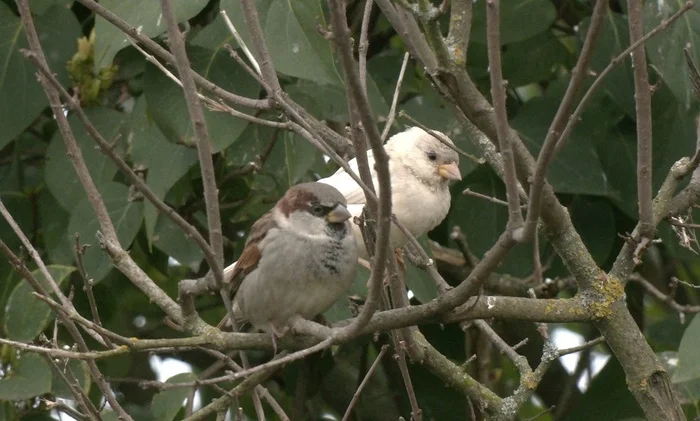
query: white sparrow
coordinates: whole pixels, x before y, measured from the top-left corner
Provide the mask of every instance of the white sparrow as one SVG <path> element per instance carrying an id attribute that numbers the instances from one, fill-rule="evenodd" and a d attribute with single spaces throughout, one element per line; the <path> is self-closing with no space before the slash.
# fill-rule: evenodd
<path id="1" fill-rule="evenodd" d="M 389 169 L 391 177 L 392 199 L 392 210 L 399 221 L 416 237 L 423 235 L 438 225 L 446 216 L 449 210 L 451 199 L 449 188 L 449 181 L 462 179 L 458 166 L 459 158 L 457 153 L 439 140 L 419 127 L 413 127 L 391 137 L 384 146 L 389 158 Z M 348 202 L 348 210 L 355 217 L 359 217 L 366 202 L 364 192 L 342 167 L 332 176 L 319 180 L 319 182 L 333 186 L 341 192 Z M 391 247 L 395 249 L 403 247 L 409 240 L 397 227 L 392 225 L 390 236 Z M 360 257 L 367 259 L 367 255 L 359 226 L 353 224 Z M 371 149 L 368 156 L 374 187 L 379 188 Z M 359 175 L 357 160 L 353 158 L 348 165 Z"/>
<path id="2" fill-rule="evenodd" d="M 254 327 L 267 331 L 279 336 L 286 332 L 290 319 L 296 316 L 311 319 L 324 312 L 349 289 L 355 277 L 358 257 L 356 244 L 345 199 L 336 188 L 320 183 L 306 183 L 291 187 L 272 210 L 263 215 L 252 227 L 242 253 L 237 262 L 224 270 L 224 279 L 231 284 L 230 292 L 233 299 L 233 312 L 238 326 L 247 321 Z"/>

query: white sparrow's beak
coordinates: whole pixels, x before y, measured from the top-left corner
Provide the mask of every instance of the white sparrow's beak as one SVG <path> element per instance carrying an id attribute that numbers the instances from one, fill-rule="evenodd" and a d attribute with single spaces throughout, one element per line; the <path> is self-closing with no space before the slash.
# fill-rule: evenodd
<path id="1" fill-rule="evenodd" d="M 453 162 L 448 164 L 442 164 L 438 166 L 438 174 L 442 177 L 449 180 L 461 180 L 462 177 L 459 169 L 456 163 Z"/>
<path id="2" fill-rule="evenodd" d="M 345 206 L 338 204 L 335 208 L 328 213 L 326 217 L 327 221 L 331 223 L 341 223 L 346 221 L 352 216 Z"/>

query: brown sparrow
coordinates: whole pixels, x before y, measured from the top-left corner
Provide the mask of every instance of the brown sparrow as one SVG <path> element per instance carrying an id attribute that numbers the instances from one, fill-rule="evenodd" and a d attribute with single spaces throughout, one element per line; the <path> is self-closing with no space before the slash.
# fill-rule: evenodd
<path id="1" fill-rule="evenodd" d="M 235 320 L 237 326 L 249 321 L 252 326 L 280 336 L 286 332 L 291 318 L 297 316 L 307 319 L 311 319 L 324 312 L 348 290 L 355 278 L 358 254 L 345 198 L 337 189 L 322 183 L 304 183 L 290 188 L 273 209 L 262 216 L 252 227 L 242 253 L 238 261 L 224 270 L 224 278 L 230 285 Z"/>
<path id="2" fill-rule="evenodd" d="M 457 153 L 439 140 L 418 127 L 413 127 L 391 137 L 384 146 L 390 159 L 389 164 L 392 192 L 392 210 L 399 221 L 416 237 L 426 234 L 440 223 L 447 215 L 451 200 L 448 182 L 461 179 L 461 174 L 458 167 L 459 158 Z M 341 192 L 348 202 L 348 209 L 354 218 L 360 215 L 366 201 L 363 191 L 351 177 L 341 168 L 332 176 L 319 180 L 319 182 L 333 186 Z M 395 249 L 403 247 L 409 240 L 396 226 L 391 225 L 391 247 Z M 360 257 L 367 258 L 367 254 L 359 227 L 353 224 Z M 367 152 L 374 185 L 378 189 L 376 174 L 372 152 Z M 358 160 L 354 159 L 349 162 L 351 168 L 358 174 Z"/>

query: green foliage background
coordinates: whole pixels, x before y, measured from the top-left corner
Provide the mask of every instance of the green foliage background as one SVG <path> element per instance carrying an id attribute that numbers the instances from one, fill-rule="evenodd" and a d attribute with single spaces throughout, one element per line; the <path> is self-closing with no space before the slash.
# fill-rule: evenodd
<path id="1" fill-rule="evenodd" d="M 176 335 L 163 322 L 163 313 L 112 267 L 94 237 L 99 227 L 66 154 L 32 64 L 19 51 L 27 46 L 21 22 L 12 0 L 0 0 L 0 197 L 66 289 L 75 288 L 74 303 L 83 316 L 90 312 L 75 265 L 75 233 L 88 248 L 84 260 L 105 326 L 127 337 L 160 338 Z M 119 30 L 70 0 L 31 0 L 37 28 L 52 69 L 66 88 L 78 83 L 82 94 L 92 93 L 87 110 L 96 127 L 143 176 L 152 190 L 203 232 L 206 226 L 200 175 L 185 101 L 178 87 L 133 48 Z M 623 243 L 618 235 L 631 231 L 636 219 L 636 150 L 633 82 L 629 59 L 608 75 L 547 175 L 597 262 L 607 269 Z M 510 0 L 502 2 L 503 72 L 508 85 L 508 117 L 534 155 L 538 152 L 564 91 L 587 29 L 592 4 L 582 0 Z M 327 175 L 335 170 L 309 143 L 293 134 L 255 125 L 214 110 L 205 110 L 213 147 L 228 261 L 238 257 L 250 225 L 272 205 L 290 185 Z M 326 3 L 317 0 L 259 0 L 257 6 L 271 54 L 286 92 L 315 116 L 338 128 L 348 121 L 343 81 L 333 49 L 316 27 L 326 25 Z M 175 298 L 179 279 L 206 274 L 201 251 L 148 203 L 134 196 L 113 163 L 99 152 L 76 118 L 70 119 L 93 178 L 104 199 L 123 246 L 158 284 Z M 694 9 L 646 45 L 653 80 L 654 186 L 657 190 L 673 162 L 695 152 L 697 109 L 681 48 L 687 44 L 694 59 L 700 62 L 700 10 Z M 364 372 L 381 346 L 366 338 L 283 369 L 267 385 L 290 414 L 306 414 L 306 420 L 342 414 Z M 236 44 L 217 11 L 225 9 L 246 42 L 250 41 L 237 0 L 173 0 L 178 20 L 189 23 L 188 53 L 195 71 L 231 92 L 250 97 L 263 95 L 260 87 L 223 47 Z M 689 417 L 694 416 L 700 393 L 700 318 L 682 320 L 629 284 L 627 297 L 651 346 L 668 362 Z M 459 166 L 465 179 L 453 186 L 453 204 L 447 220 L 430 235 L 441 245 L 455 248 L 448 235 L 453 226 L 461 226 L 475 255 L 484 254 L 504 228 L 507 216 L 505 207 L 461 193 L 466 188 L 503 199 L 504 186 L 490 168 L 463 159 Z M 37 395 L 71 396 L 47 362 L 31 353 L 19 356 L 4 346 L 0 384 L 0 419 L 50 419 Z M 0 336 L 30 342 L 44 332 L 51 337 L 53 324 L 48 307 L 36 299 L 6 261 L 0 259 Z M 583 393 L 576 388 L 564 419 L 629 420 L 641 413 L 625 384 L 624 374 L 613 357 Z M 376 10 L 371 23 L 368 86 L 372 107 L 381 122 L 386 116 L 405 48 L 387 21 Z M 477 153 L 447 105 L 432 88 L 422 69 L 410 62 L 398 107 L 430 127 L 448 133 L 461 149 Z M 409 413 L 408 402 L 394 361 L 387 358 L 358 403 L 356 420 L 388 420 Z M 699 285 L 700 261 L 695 253 L 681 246 L 669 224 L 661 223 L 658 235 L 663 240 L 642 270 L 662 290 L 672 275 Z M 468 417 L 466 400 L 419 367 L 410 370 L 426 420 L 459 420 Z M 181 417 L 182 390 L 162 392 L 114 382 L 127 410 L 139 420 L 171 420 Z M 597 74 L 629 44 L 624 2 L 612 1 L 590 70 Z M 103 0 L 101 4 L 162 43 L 165 27 L 156 1 Z M 488 91 L 484 0 L 476 1 L 467 68 L 483 93 Z M 462 362 L 474 349 L 457 327 L 428 325 L 420 329 L 446 356 Z M 570 375 L 556 363 L 539 388 L 536 402 L 526 405 L 519 415 L 523 420 L 556 403 Z M 99 363 L 107 378 L 155 379 L 146 354 L 133 354 Z M 498 273 L 524 277 L 533 271 L 531 247 L 521 245 L 508 256 Z M 533 362 L 541 350 L 532 327 L 503 322 L 498 328 L 512 344 L 530 335 L 532 339 L 522 350 Z M 491 368 L 497 393 L 508 393 L 516 384 L 517 373 L 503 357 L 496 355 Z M 644 21 L 647 32 L 680 7 L 677 1 L 646 1 Z M 435 298 L 434 286 L 422 272 L 410 269 L 408 282 L 417 302 Z M 215 324 L 225 312 L 216 297 L 204 297 L 197 303 L 202 317 Z M 93 42 L 86 38 L 80 70 L 88 82 L 69 76 L 69 63 L 78 52 L 78 39 L 94 32 Z M 193 351 L 172 356 L 191 364 L 195 372 L 205 369 L 212 360 Z M 71 367 L 92 398 L 100 396 L 81 362 Z M 348 14 L 353 28 L 359 28 L 364 1 L 349 1 Z M 5 222 L 0 220 L 0 239 L 17 252 L 21 246 Z M 682 286 L 677 297 L 680 303 L 698 304 L 698 291 Z M 343 302 L 326 314 L 331 321 L 350 315 Z M 556 258 L 546 277 L 567 276 L 566 270 Z M 566 326 L 590 339 L 595 334 L 584 326 Z M 540 251 L 544 260 L 553 253 L 544 239 Z M 363 295 L 364 272 L 352 292 Z M 245 413 L 253 413 L 248 397 L 240 400 Z M 206 403 L 216 394 L 205 387 L 201 400 Z M 275 111 L 258 113 L 261 118 L 276 119 Z M 400 131 L 406 122 L 399 119 L 392 132 Z M 191 381 L 191 375 L 182 375 L 174 381 Z M 548 412 L 537 419 L 553 419 Z"/>

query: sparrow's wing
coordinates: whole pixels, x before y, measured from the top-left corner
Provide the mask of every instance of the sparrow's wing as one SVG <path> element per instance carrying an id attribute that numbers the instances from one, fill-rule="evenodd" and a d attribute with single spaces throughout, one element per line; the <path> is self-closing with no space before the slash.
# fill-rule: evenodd
<path id="1" fill-rule="evenodd" d="M 349 205 L 356 204 L 364 204 L 366 201 L 364 193 L 359 186 L 342 167 L 331 176 L 318 181 L 332 186 L 339 190 L 341 194 L 345 197 Z M 377 178 L 374 169 L 374 160 L 372 151 L 368 149 L 367 153 L 369 165 L 372 175 L 373 180 Z M 359 176 L 358 164 L 356 158 L 348 162 L 351 169 Z"/>
<path id="2" fill-rule="evenodd" d="M 259 245 L 272 227 L 276 225 L 271 211 L 265 214 L 253 224 L 248 238 L 243 251 L 238 260 L 224 270 L 224 283 L 229 284 L 230 297 L 233 298 L 245 277 L 256 268 L 261 256 Z"/>
<path id="3" fill-rule="evenodd" d="M 224 279 L 224 284 L 228 284 L 229 290 L 229 296 L 232 301 L 245 277 L 257 267 L 261 257 L 261 253 L 259 245 L 265 237 L 271 228 L 275 227 L 272 211 L 269 211 L 254 223 L 251 230 L 243 251 L 238 260 L 224 269 L 223 277 Z M 219 323 L 217 327 L 222 330 L 228 323 L 228 314 Z"/>

